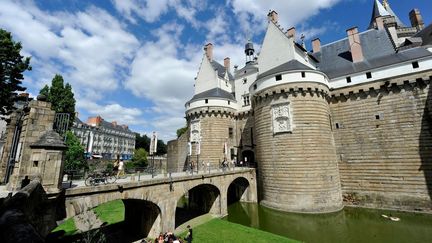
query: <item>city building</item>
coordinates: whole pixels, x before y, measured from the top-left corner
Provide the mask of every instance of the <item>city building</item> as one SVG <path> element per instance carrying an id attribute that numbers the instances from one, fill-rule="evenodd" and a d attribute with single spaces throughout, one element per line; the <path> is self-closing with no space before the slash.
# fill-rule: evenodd
<path id="1" fill-rule="evenodd" d="M 114 121 L 112 122 L 107 122 L 100 116 L 88 118 L 87 122 L 82 122 L 76 115 L 76 117 L 71 130 L 78 138 L 85 149 L 87 158 L 93 158 L 97 159 L 101 158 L 108 159 L 116 159 L 118 154 L 121 159 L 128 160 L 132 158 L 135 147 L 135 140 L 136 136 L 135 133 L 130 130 L 127 125 L 121 125 Z"/>
<path id="2" fill-rule="evenodd" d="M 188 132 L 178 139 L 168 143 L 168 168 L 182 168 L 191 161 L 204 162 L 217 169 L 223 160 L 233 160 L 257 167 L 260 201 L 262 205 L 284 211 L 318 213 L 338 211 L 348 204 L 372 207 L 414 210 L 430 210 L 432 193 L 432 109 L 430 85 L 432 74 L 432 25 L 425 26 L 419 11 L 415 9 L 409 13 L 411 27 L 402 22 L 391 8 L 389 2 L 375 0 L 368 29 L 360 32 L 357 27 L 348 28 L 346 38 L 322 45 L 318 38 L 312 41 L 312 51 L 307 51 L 305 43 L 298 43 L 295 28 L 284 30 L 278 21 L 278 14 L 274 11 L 268 12 L 268 26 L 258 55 L 250 41 L 245 46 L 246 63 L 243 68 L 235 67 L 232 75 L 229 58 L 225 58 L 223 66 L 213 59 L 213 45 L 207 43 L 195 82 L 195 95 L 185 104 Z"/>

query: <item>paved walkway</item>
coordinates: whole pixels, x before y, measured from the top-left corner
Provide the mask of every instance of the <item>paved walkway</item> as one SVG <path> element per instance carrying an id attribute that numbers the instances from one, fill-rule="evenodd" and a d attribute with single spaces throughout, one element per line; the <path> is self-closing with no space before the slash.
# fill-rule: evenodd
<path id="1" fill-rule="evenodd" d="M 165 174 L 157 174 L 153 176 L 150 174 L 140 174 L 136 173 L 134 174 L 128 174 L 125 178 L 117 179 L 115 183 L 118 184 L 137 181 L 149 181 L 155 179 L 169 178 L 169 174 L 163 175 Z M 201 169 L 198 173 L 194 170 L 193 174 L 189 172 L 177 172 L 171 173 L 171 177 L 176 178 L 174 177 L 179 177 L 193 175 L 198 175 L 196 174 L 202 175 L 214 173 L 219 173 L 224 171 L 221 169 L 212 169 L 210 170 L 202 171 Z M 71 188 L 77 187 L 81 187 L 86 186 L 84 180 L 74 180 L 73 179 Z M 243 170 L 250 169 L 249 167 L 236 167 L 234 168 L 227 168 L 226 167 L 225 172 L 235 171 L 239 171 Z M 70 188 L 70 181 L 66 181 L 64 182 L 63 183 L 63 188 Z"/>

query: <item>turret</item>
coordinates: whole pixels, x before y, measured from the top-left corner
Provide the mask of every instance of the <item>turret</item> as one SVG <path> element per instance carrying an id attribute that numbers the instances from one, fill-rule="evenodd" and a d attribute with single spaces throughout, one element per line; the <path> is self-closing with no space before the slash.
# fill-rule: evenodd
<path id="1" fill-rule="evenodd" d="M 254 49 L 253 44 L 250 39 L 249 41 L 248 39 L 248 41 L 245 45 L 246 64 L 251 63 L 249 62 L 253 62 L 255 56 L 254 55 L 255 50 Z"/>

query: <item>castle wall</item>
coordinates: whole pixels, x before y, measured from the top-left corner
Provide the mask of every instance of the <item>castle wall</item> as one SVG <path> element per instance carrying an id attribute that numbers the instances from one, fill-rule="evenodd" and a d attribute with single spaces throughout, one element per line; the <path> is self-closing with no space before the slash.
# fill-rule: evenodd
<path id="1" fill-rule="evenodd" d="M 326 98 L 328 94 L 328 89 L 326 85 L 315 83 L 293 83 L 279 85 L 256 94 L 258 96 L 253 103 L 255 123 L 256 150 L 259 172 L 259 179 L 261 198 L 260 203 L 265 206 L 285 211 L 302 212 L 328 212 L 340 210 L 342 206 L 342 201 L 339 174 L 333 137 L 329 120 L 330 110 Z M 290 118 L 290 131 L 284 131 L 276 133 L 278 124 L 273 122 L 275 114 L 273 107 L 286 104 L 289 108 Z"/>
<path id="2" fill-rule="evenodd" d="M 432 144 L 431 129 L 432 115 L 431 92 L 429 87 L 432 71 L 399 78 L 377 82 L 368 85 L 356 86 L 350 88 L 334 90 L 330 105 L 332 113 L 333 128 L 338 158 L 343 195 L 346 203 L 372 207 L 404 209 L 410 210 L 432 208 L 431 198 L 432 176 Z"/>
<path id="3" fill-rule="evenodd" d="M 224 143 L 227 142 L 228 153 L 227 153 L 226 157 L 229 161 L 231 157 L 231 148 L 237 146 L 235 137 L 235 132 L 236 124 L 234 114 L 234 110 L 226 108 L 210 107 L 209 112 L 197 113 L 192 113 L 191 111 L 187 117 L 189 127 L 191 121 L 195 121 L 199 120 L 200 126 L 200 130 L 201 142 L 199 160 L 201 167 L 204 160 L 205 166 L 209 161 L 211 168 L 219 168 L 225 156 L 224 151 Z M 196 162 L 198 158 L 197 153 L 196 144 L 194 144 L 192 150 L 192 154 L 189 159 Z M 232 136 L 229 135 L 229 128 L 233 128 L 233 132 Z"/>
<path id="4" fill-rule="evenodd" d="M 175 140 L 169 141 L 167 145 L 168 149 L 167 154 L 167 171 L 168 173 L 173 172 L 178 172 L 183 171 L 187 158 L 187 152 L 188 154 L 187 147 L 188 139 L 190 130 L 189 129 L 184 133 L 179 137 L 179 138 Z"/>
<path id="5" fill-rule="evenodd" d="M 238 145 L 237 154 L 237 161 L 239 162 L 240 160 L 244 161 L 244 159 L 243 152 L 247 151 L 251 151 L 255 153 L 254 129 L 254 116 L 252 116 L 252 112 L 244 112 L 240 114 L 239 113 L 237 121 L 236 138 L 236 144 Z M 255 161 L 246 161 L 249 162 L 257 162 Z"/>

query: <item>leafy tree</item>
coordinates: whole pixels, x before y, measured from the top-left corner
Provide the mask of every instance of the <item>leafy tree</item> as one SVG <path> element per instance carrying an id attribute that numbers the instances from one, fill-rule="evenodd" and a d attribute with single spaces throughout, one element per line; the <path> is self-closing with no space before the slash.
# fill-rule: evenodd
<path id="1" fill-rule="evenodd" d="M 157 150 L 156 155 L 163 155 L 167 153 L 167 145 L 162 141 L 164 140 L 158 140 L 157 145 Z"/>
<path id="2" fill-rule="evenodd" d="M 84 153 L 85 151 L 77 137 L 70 131 L 66 131 L 66 144 L 68 147 L 66 151 L 65 160 L 65 170 L 79 170 L 85 168 L 87 168 L 87 163 L 84 157 Z"/>
<path id="3" fill-rule="evenodd" d="M 23 73 L 27 70 L 31 70 L 30 61 L 30 57 L 25 57 L 21 56 L 20 52 L 22 47 L 20 42 L 14 42 L 11 33 L 3 29 L 0 29 L 0 116 L 10 114 L 14 108 L 13 107 L 15 102 L 17 98 L 17 91 L 24 91 L 27 89 L 21 86 L 22 82 L 24 78 Z"/>
<path id="4" fill-rule="evenodd" d="M 142 136 L 138 133 L 136 133 L 136 138 L 135 149 L 142 148 L 148 150 L 150 146 L 150 138 L 145 135 Z"/>
<path id="5" fill-rule="evenodd" d="M 178 138 L 187 131 L 187 126 L 186 126 L 184 127 L 183 127 L 177 130 L 177 138 Z"/>
<path id="6" fill-rule="evenodd" d="M 72 89 L 71 85 L 67 82 L 64 86 L 64 81 L 62 75 L 56 74 L 52 81 L 51 86 L 46 85 L 41 89 L 39 93 L 45 95 L 48 101 L 52 103 L 52 108 L 58 113 L 70 113 L 69 128 L 70 128 L 75 118 L 75 103 L 76 103 Z"/>
<path id="7" fill-rule="evenodd" d="M 132 161 L 135 167 L 146 167 L 148 164 L 147 158 L 148 154 L 146 150 L 143 148 L 139 148 L 137 149 L 136 149 L 133 156 Z"/>

